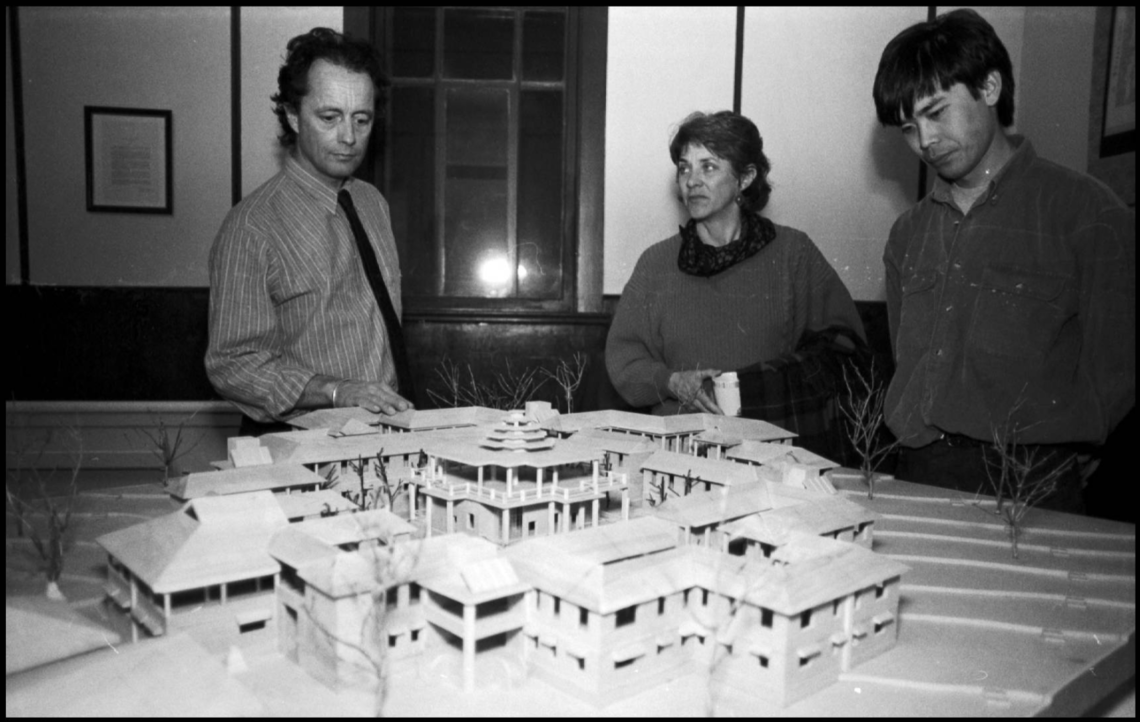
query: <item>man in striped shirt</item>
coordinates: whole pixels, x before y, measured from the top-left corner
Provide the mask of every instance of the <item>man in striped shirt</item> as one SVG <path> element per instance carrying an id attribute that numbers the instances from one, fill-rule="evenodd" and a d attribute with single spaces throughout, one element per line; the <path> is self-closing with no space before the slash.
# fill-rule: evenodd
<path id="1" fill-rule="evenodd" d="M 207 374 L 217 391 L 247 415 L 242 433 L 257 433 L 304 411 L 324 407 L 360 406 L 371 411 L 391 414 L 411 408 L 411 400 L 398 395 L 395 365 L 383 316 L 362 265 L 360 251 L 339 193 L 347 192 L 373 249 L 397 317 L 400 312 L 400 271 L 387 203 L 375 187 L 351 176 L 365 157 L 386 82 L 376 50 L 366 42 L 350 39 L 332 30 L 319 28 L 290 40 L 274 101 L 282 130 L 279 139 L 288 152 L 283 170 L 231 209 L 216 238 L 209 257 L 211 282 L 209 346 L 205 359 Z"/>

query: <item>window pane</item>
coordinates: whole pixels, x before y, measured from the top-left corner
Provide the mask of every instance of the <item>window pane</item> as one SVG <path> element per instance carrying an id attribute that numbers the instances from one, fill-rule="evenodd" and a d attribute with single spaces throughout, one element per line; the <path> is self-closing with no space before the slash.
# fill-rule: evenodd
<path id="1" fill-rule="evenodd" d="M 525 91 L 521 93 L 518 165 L 518 262 L 519 292 L 521 297 L 540 299 L 560 298 L 562 290 L 562 232 L 563 150 L 562 91 Z"/>
<path id="2" fill-rule="evenodd" d="M 444 75 L 449 78 L 468 79 L 510 79 L 514 77 L 513 66 L 514 16 L 510 11 L 451 9 L 445 11 L 444 28 Z"/>
<path id="3" fill-rule="evenodd" d="M 444 186 L 445 200 L 444 245 L 446 262 L 444 272 L 444 296 L 503 297 L 513 294 L 514 274 L 510 262 L 507 215 L 508 175 L 507 171 L 508 113 L 509 93 L 505 90 L 449 89 L 447 93 L 447 159 Z"/>
<path id="4" fill-rule="evenodd" d="M 406 295 L 437 295 L 442 275 L 441 261 L 436 240 L 434 118 L 434 88 L 394 87 L 390 112 L 391 142 L 387 149 L 390 174 L 387 187 L 394 232 L 400 254 L 403 290 Z"/>
<path id="5" fill-rule="evenodd" d="M 539 81 L 561 81 L 563 77 L 565 21 L 565 14 L 558 12 L 527 12 L 524 18 L 522 67 L 524 80 Z"/>
<path id="6" fill-rule="evenodd" d="M 392 68 L 394 77 L 431 77 L 434 72 L 435 44 L 435 10 L 430 8 L 394 8 L 393 15 Z"/>

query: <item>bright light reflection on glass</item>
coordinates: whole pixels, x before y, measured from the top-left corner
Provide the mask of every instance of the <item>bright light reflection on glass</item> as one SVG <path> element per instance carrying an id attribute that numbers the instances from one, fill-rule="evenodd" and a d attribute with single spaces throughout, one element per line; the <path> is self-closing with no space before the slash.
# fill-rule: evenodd
<path id="1" fill-rule="evenodd" d="M 509 284 L 511 280 L 511 268 L 507 258 L 500 256 L 496 256 L 483 262 L 479 270 L 479 278 L 486 286 L 501 286 Z"/>

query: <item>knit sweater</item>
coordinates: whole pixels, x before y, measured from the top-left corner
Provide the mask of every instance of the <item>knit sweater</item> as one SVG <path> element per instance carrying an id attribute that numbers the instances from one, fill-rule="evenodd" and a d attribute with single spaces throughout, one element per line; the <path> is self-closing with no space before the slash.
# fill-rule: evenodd
<path id="1" fill-rule="evenodd" d="M 668 389 L 668 379 L 674 371 L 701 369 L 734 370 L 791 352 L 804 331 L 843 325 L 865 335 L 849 291 L 806 233 L 776 224 L 777 236 L 756 255 L 712 277 L 692 276 L 679 271 L 677 260 L 682 240 L 680 234 L 655 244 L 643 252 L 624 290 L 607 338 L 606 364 L 612 383 L 625 400 L 636 407 L 654 406 L 654 413 L 674 413 L 679 406 Z"/>

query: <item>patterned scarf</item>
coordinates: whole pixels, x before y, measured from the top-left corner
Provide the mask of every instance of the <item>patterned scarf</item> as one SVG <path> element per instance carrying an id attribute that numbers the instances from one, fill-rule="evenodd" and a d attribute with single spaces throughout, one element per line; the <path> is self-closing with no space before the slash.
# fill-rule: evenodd
<path id="1" fill-rule="evenodd" d="M 771 221 L 758 215 L 750 213 L 742 213 L 743 228 L 740 238 L 718 248 L 701 242 L 696 229 L 696 222 L 693 218 L 684 226 L 679 228 L 682 238 L 682 242 L 678 259 L 678 268 L 686 274 L 704 277 L 711 277 L 755 255 L 775 237 L 776 231 Z"/>

